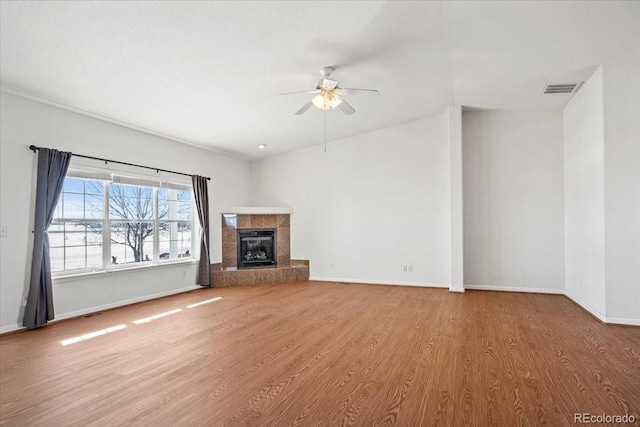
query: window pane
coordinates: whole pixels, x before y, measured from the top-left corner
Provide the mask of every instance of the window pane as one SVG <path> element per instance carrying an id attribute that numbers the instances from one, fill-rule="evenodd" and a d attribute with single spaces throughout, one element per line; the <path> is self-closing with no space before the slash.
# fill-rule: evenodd
<path id="1" fill-rule="evenodd" d="M 191 191 L 183 190 L 179 190 L 178 196 L 178 200 L 190 203 L 191 201 Z"/>
<path id="2" fill-rule="evenodd" d="M 119 219 L 153 219 L 153 189 L 148 187 L 142 187 L 120 184 L 111 184 L 109 199 L 109 212 L 110 218 Z"/>
<path id="3" fill-rule="evenodd" d="M 183 242 L 190 242 L 191 238 L 191 222 L 180 221 L 176 224 L 178 224 L 178 241 Z"/>
<path id="4" fill-rule="evenodd" d="M 157 193 L 158 195 L 158 200 L 166 200 L 167 196 L 167 189 L 165 188 L 159 188 Z"/>
<path id="5" fill-rule="evenodd" d="M 162 188 L 158 190 L 158 215 L 159 219 L 166 219 L 170 220 L 187 219 L 191 219 L 191 192 L 187 190 L 169 189 Z"/>
<path id="6" fill-rule="evenodd" d="M 104 217 L 103 210 L 102 196 L 103 192 L 103 182 L 95 180 L 87 180 L 67 177 L 64 182 L 63 189 L 55 209 L 54 218 L 78 219 L 89 218 L 99 219 Z"/>
<path id="7" fill-rule="evenodd" d="M 148 187 L 132 185 L 112 183 L 111 186 L 111 192 L 119 197 L 140 198 L 148 198 L 152 197 L 152 188 Z"/>
<path id="8" fill-rule="evenodd" d="M 102 245 L 91 245 L 87 247 L 87 268 L 101 268 L 103 264 L 102 259 Z"/>
<path id="9" fill-rule="evenodd" d="M 82 269 L 86 268 L 85 247 L 78 247 L 75 246 L 71 247 L 67 247 L 65 251 L 65 270 Z"/>
<path id="10" fill-rule="evenodd" d="M 64 248 L 60 247 L 52 248 L 54 247 L 50 248 L 50 252 L 51 272 L 59 272 L 64 271 Z"/>
<path id="11" fill-rule="evenodd" d="M 65 227 L 64 223 L 58 222 L 52 222 L 47 231 L 49 239 L 50 246 L 51 248 L 56 247 L 64 247 L 64 238 L 65 240 L 64 231 Z"/>
<path id="12" fill-rule="evenodd" d="M 65 192 L 84 193 L 84 180 L 77 178 L 66 177 L 63 186 L 63 191 Z"/>
<path id="13" fill-rule="evenodd" d="M 178 207 L 177 196 L 178 190 L 172 189 L 163 189 L 161 198 L 159 194 L 159 219 L 177 219 L 178 215 Z"/>
<path id="14" fill-rule="evenodd" d="M 86 229 L 84 224 L 78 223 L 65 223 L 65 247 L 76 246 L 84 246 L 86 243 Z"/>
<path id="15" fill-rule="evenodd" d="M 103 181 L 84 180 L 85 186 L 85 194 L 101 196 L 99 197 L 102 198 L 104 190 Z"/>
<path id="16" fill-rule="evenodd" d="M 112 246 L 111 244 L 112 263 L 117 264 L 124 264 L 148 261 L 151 261 L 153 254 L 153 222 L 112 222 L 111 227 L 111 234 Z"/>
<path id="17" fill-rule="evenodd" d="M 102 245 L 102 223 L 86 223 L 86 241 L 87 245 Z"/>
<path id="18" fill-rule="evenodd" d="M 75 193 L 63 193 L 61 197 L 63 202 L 62 207 L 62 216 L 65 218 L 76 219 L 80 219 L 84 218 L 84 195 Z"/>
<path id="19" fill-rule="evenodd" d="M 154 245 L 153 240 L 153 236 L 150 236 L 149 238 L 145 240 L 144 244 L 143 249 L 142 261 L 152 261 L 153 259 L 153 247 Z"/>
<path id="20" fill-rule="evenodd" d="M 178 209 L 178 214 L 179 214 L 177 219 L 184 220 L 190 220 L 192 217 L 191 210 L 191 206 L 192 206 L 190 202 L 180 202 Z"/>
<path id="21" fill-rule="evenodd" d="M 158 219 L 168 219 L 168 204 L 166 200 L 158 199 Z"/>
<path id="22" fill-rule="evenodd" d="M 160 259 L 171 259 L 191 257 L 191 235 L 192 231 L 190 222 L 161 222 L 159 225 L 159 247 Z"/>
<path id="23" fill-rule="evenodd" d="M 85 218 L 100 219 L 104 218 L 104 212 L 103 195 L 91 195 L 89 194 L 85 196 Z"/>
<path id="24" fill-rule="evenodd" d="M 101 223 L 87 223 L 79 222 L 53 222 L 47 231 L 48 233 L 50 245 L 50 258 L 52 266 L 52 272 L 75 270 L 80 269 L 102 267 L 102 228 Z"/>
<path id="25" fill-rule="evenodd" d="M 63 204 L 63 198 L 61 193 L 58 199 L 56 206 L 54 210 L 53 218 L 55 219 L 59 219 L 63 217 L 63 212 L 62 208 Z"/>
<path id="26" fill-rule="evenodd" d="M 126 245 L 122 243 L 111 243 L 111 251 L 112 265 L 125 264 L 127 263 L 126 252 Z"/>

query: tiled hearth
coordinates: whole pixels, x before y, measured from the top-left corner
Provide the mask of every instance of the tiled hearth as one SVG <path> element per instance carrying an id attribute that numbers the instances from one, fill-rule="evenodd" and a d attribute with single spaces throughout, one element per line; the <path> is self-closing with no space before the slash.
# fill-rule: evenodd
<path id="1" fill-rule="evenodd" d="M 222 263 L 211 264 L 212 286 L 226 286 L 250 284 L 259 284 L 308 281 L 309 277 L 309 260 L 290 260 L 290 214 L 284 213 L 273 214 L 251 213 L 223 213 L 222 218 Z M 277 229 L 277 267 L 237 269 L 237 229 L 261 229 Z"/>

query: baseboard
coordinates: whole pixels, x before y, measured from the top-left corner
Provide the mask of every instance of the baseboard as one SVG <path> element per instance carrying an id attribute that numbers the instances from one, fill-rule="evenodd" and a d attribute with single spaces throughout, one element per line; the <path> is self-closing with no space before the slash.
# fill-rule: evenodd
<path id="1" fill-rule="evenodd" d="M 422 287 L 449 288 L 449 285 L 423 282 L 404 282 L 394 281 L 374 280 L 352 279 L 346 278 L 324 277 L 318 277 L 314 276 L 309 278 L 310 281 L 317 281 L 330 282 L 345 283 L 366 284 L 383 285 L 406 286 Z"/>
<path id="2" fill-rule="evenodd" d="M 594 308 L 588 304 L 585 303 L 569 293 L 565 291 L 564 295 L 582 308 L 602 322 L 604 323 L 608 323 L 605 315 Z"/>
<path id="3" fill-rule="evenodd" d="M 475 290 L 500 291 L 511 292 L 537 293 L 548 294 L 552 294 L 563 295 L 565 294 L 564 290 L 543 288 L 533 288 L 511 287 L 492 286 L 478 285 L 464 285 L 464 289 Z"/>
<path id="4" fill-rule="evenodd" d="M 55 319 L 49 322 L 49 323 L 81 316 L 101 311 L 124 306 L 137 303 L 151 300 L 203 288 L 201 286 L 193 285 L 188 287 L 153 294 L 116 302 L 99 306 L 96 306 L 84 309 L 57 315 Z M 16 323 L 17 324 L 5 326 L 0 328 L 0 334 L 21 330 L 26 328 Z"/>
<path id="5" fill-rule="evenodd" d="M 607 322 L 605 323 L 614 324 L 625 325 L 636 326 L 640 326 L 640 319 L 634 319 L 618 318 L 608 317 L 606 318 Z"/>
<path id="6" fill-rule="evenodd" d="M 19 324 L 16 323 L 16 324 L 4 326 L 0 327 L 0 335 L 6 333 L 18 331 L 25 328 Z"/>

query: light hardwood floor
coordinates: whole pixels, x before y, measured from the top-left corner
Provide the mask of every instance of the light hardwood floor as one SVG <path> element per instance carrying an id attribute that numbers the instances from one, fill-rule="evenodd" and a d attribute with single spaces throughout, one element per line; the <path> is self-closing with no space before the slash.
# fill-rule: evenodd
<path id="1" fill-rule="evenodd" d="M 313 282 L 204 289 L 105 312 L 101 314 L 51 324 L 41 329 L 0 336 L 0 424 L 18 426 L 140 425 L 145 426 L 346 425 L 459 426 L 574 425 L 574 413 L 621 415 L 632 414 L 640 421 L 640 328 L 601 324 L 563 296 L 475 291 L 459 294 L 440 289 Z M 63 346 L 61 341 L 120 325 L 121 329 Z M 133 321 L 179 309 L 183 310 L 142 323 Z M 222 299 L 191 308 L 186 305 L 218 297 Z"/>

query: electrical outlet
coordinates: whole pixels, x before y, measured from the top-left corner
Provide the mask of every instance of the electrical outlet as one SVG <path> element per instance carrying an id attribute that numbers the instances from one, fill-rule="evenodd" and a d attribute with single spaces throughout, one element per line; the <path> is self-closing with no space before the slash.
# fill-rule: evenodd
<path id="1" fill-rule="evenodd" d="M 186 270 L 183 270 L 182 277 L 185 278 L 187 274 L 186 275 Z"/>
<path id="2" fill-rule="evenodd" d="M 7 227 L 6 225 L 2 225 L 1 227 L 0 225 L 0 237 L 6 237 L 7 235 Z"/>
<path id="3" fill-rule="evenodd" d="M 413 271 L 413 267 L 412 265 L 408 265 L 408 269 L 407 270 L 408 272 L 412 272 Z"/>
<path id="4" fill-rule="evenodd" d="M 403 265 L 403 271 L 406 272 L 408 271 L 408 267 L 407 265 Z"/>

